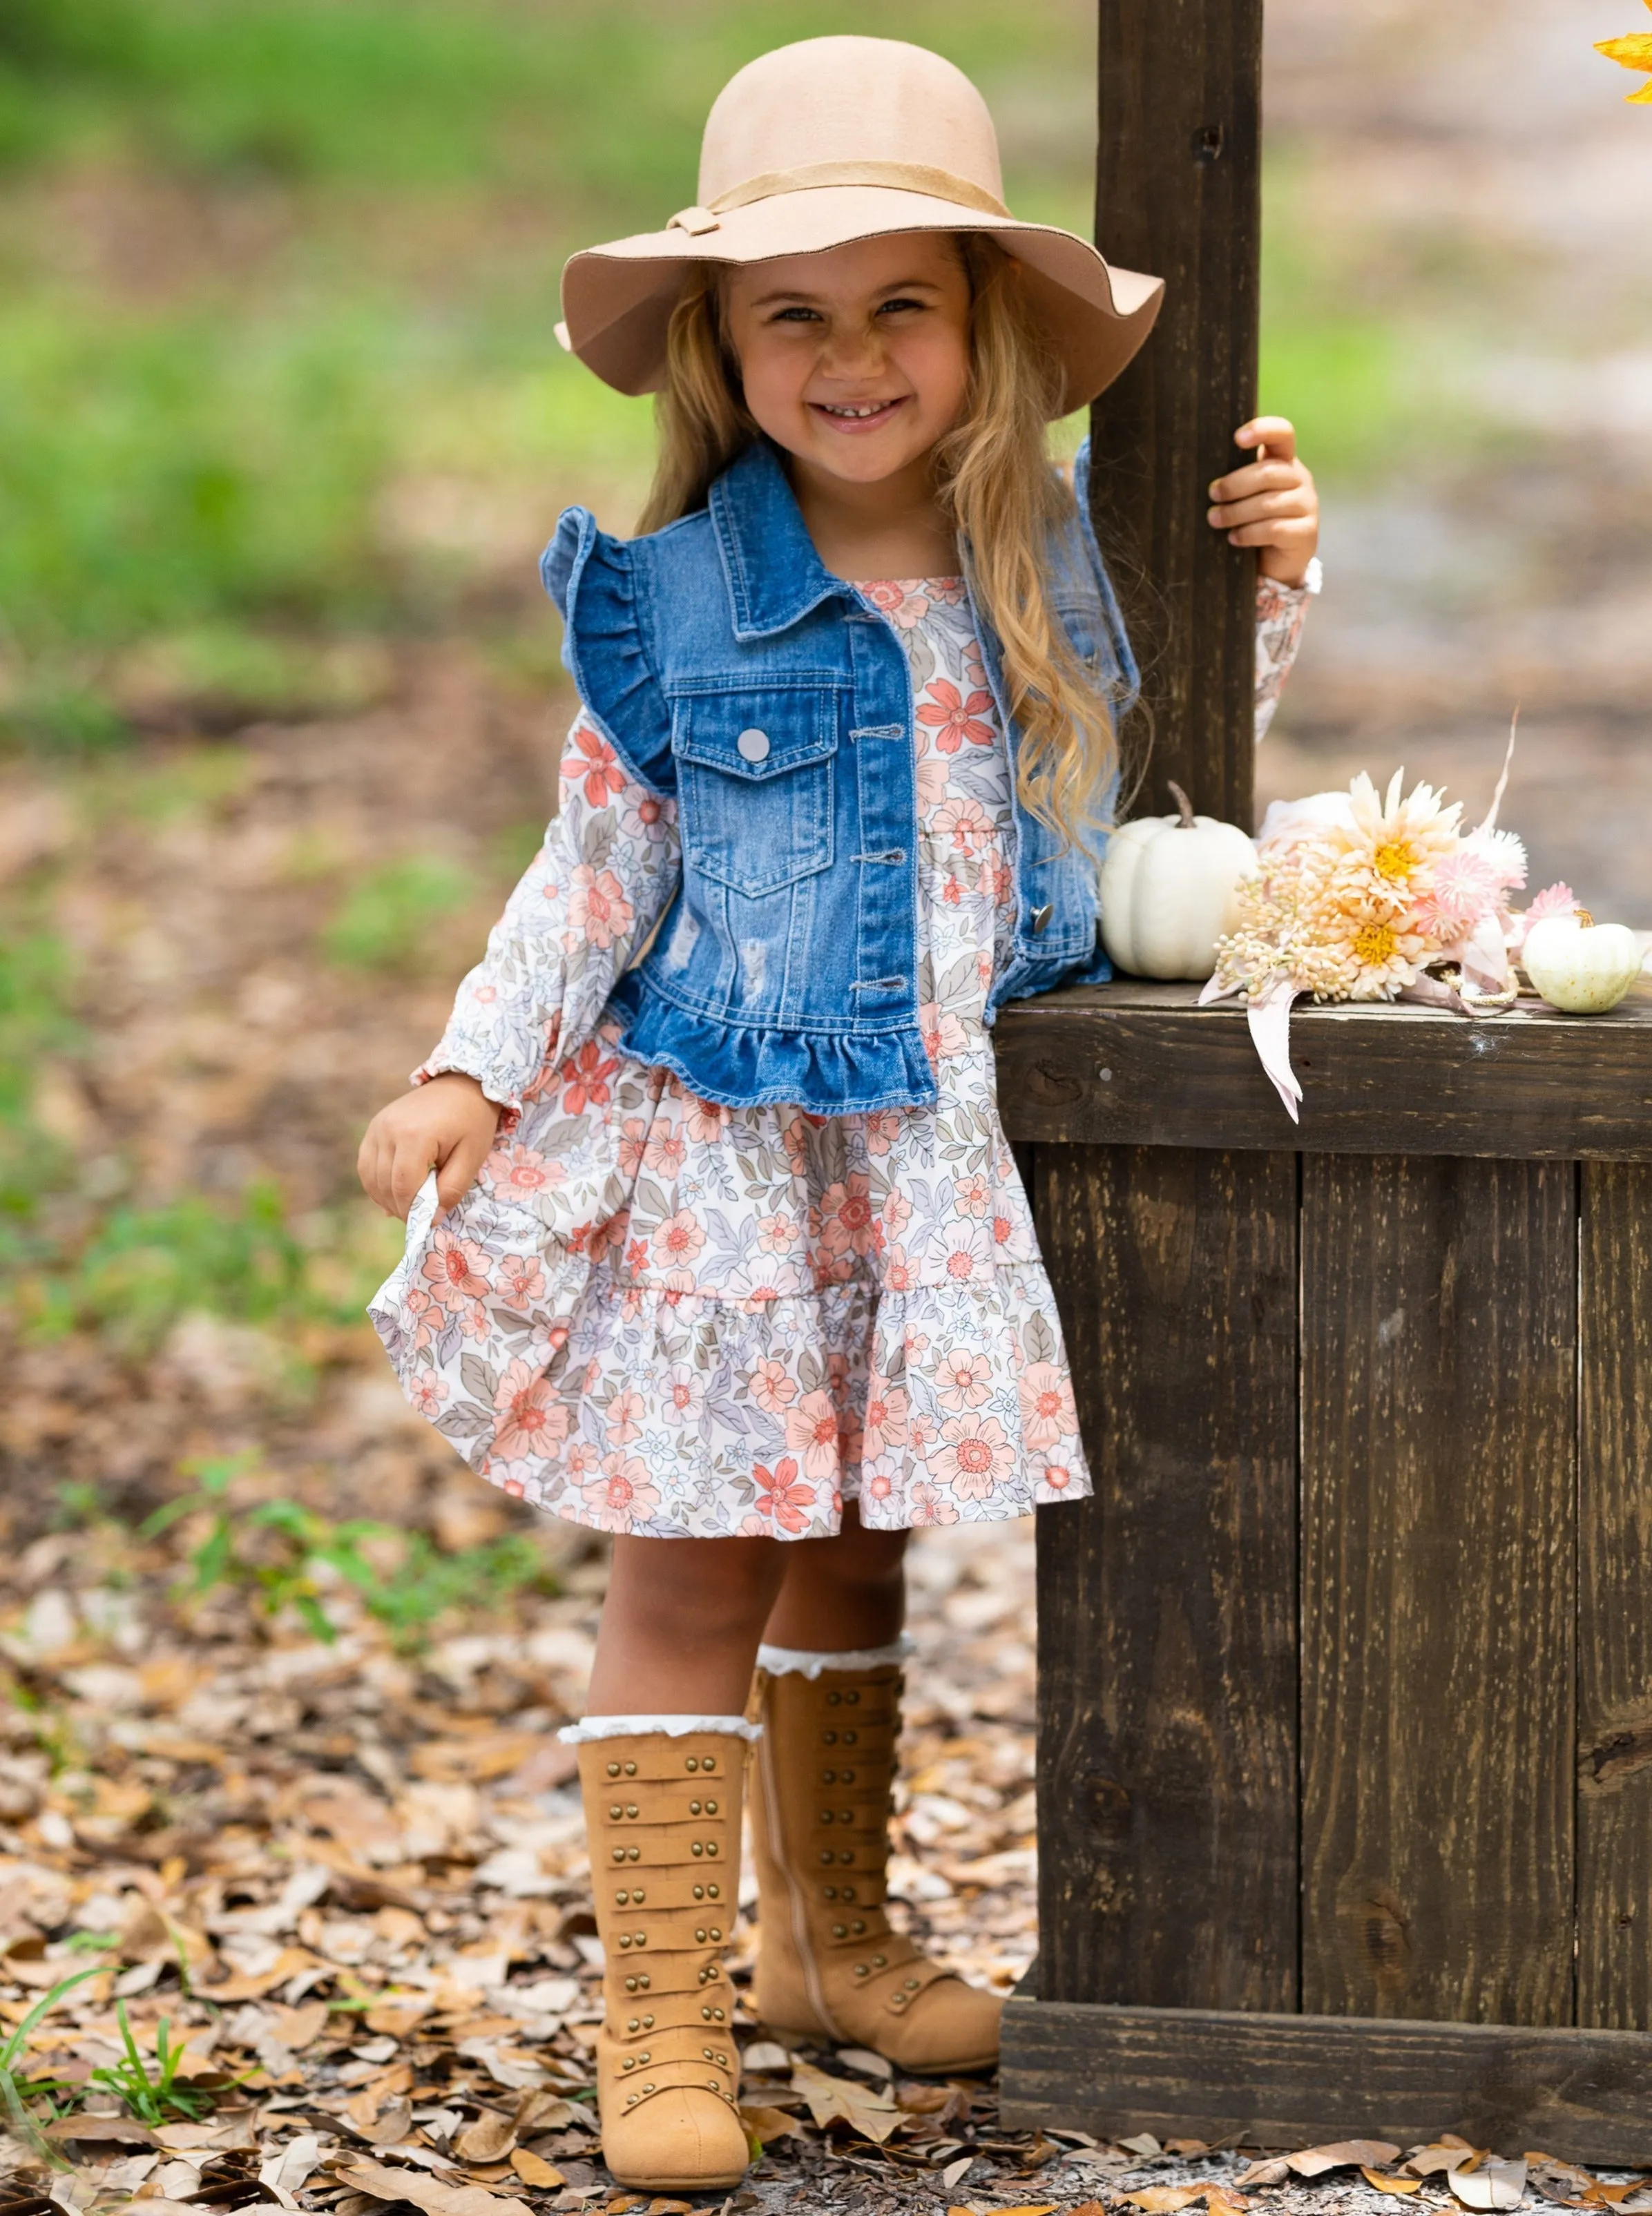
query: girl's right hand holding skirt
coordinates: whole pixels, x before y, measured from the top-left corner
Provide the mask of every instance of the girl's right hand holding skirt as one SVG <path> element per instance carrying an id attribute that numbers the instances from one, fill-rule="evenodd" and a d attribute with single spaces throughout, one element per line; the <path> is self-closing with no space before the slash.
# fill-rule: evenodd
<path id="1" fill-rule="evenodd" d="M 367 1126 L 358 1155 L 358 1174 L 369 1197 L 388 1215 L 405 1221 L 413 1201 L 433 1168 L 436 1171 L 438 1210 L 452 1208 L 472 1185 L 494 1142 L 501 1111 L 474 1078 L 455 1071 L 437 1075 L 382 1109 Z"/>

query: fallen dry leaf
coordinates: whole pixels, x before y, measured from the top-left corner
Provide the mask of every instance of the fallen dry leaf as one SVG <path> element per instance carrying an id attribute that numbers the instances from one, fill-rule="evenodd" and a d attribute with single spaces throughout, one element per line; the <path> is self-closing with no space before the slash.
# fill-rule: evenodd
<path id="1" fill-rule="evenodd" d="M 1139 2155 L 1145 2158 L 1156 2158 L 1164 2151 L 1161 2144 L 1153 2134 L 1144 2133 L 1120 2139 L 1118 2144 L 1128 2151 Z"/>
<path id="2" fill-rule="evenodd" d="M 1396 2159 L 1401 2151 L 1396 2144 L 1372 2140 L 1351 2140 L 1324 2145 L 1291 2153 L 1285 2158 L 1291 2170 L 1300 2176 L 1313 2177 L 1336 2168 L 1386 2164 Z"/>
<path id="3" fill-rule="evenodd" d="M 1020 2204 L 1010 2207 L 994 2206 L 990 2216 L 1051 2216 L 1060 2204 L 1047 2203 Z M 977 2212 L 967 2207 L 955 2207 L 948 2210 L 948 2216 L 977 2216 Z"/>
<path id="4" fill-rule="evenodd" d="M 792 2071 L 792 2086 L 804 2095 L 817 2127 L 823 2129 L 841 2120 L 862 2136 L 881 2145 L 908 2118 L 888 2095 L 873 2092 L 857 2081 L 836 2078 L 808 2064 L 798 2063 Z"/>
<path id="5" fill-rule="evenodd" d="M 1523 2160 L 1502 2160 L 1492 2155 L 1473 2167 L 1460 2167 L 1447 2172 L 1447 2182 L 1457 2199 L 1467 2208 L 1482 2212 L 1508 2210 L 1519 2207 L 1524 2195 L 1527 2167 Z"/>
<path id="6" fill-rule="evenodd" d="M 748 2106 L 743 2104 L 739 2110 L 740 2117 L 749 2133 L 765 2145 L 774 2139 L 790 2135 L 806 2137 L 806 2129 L 798 2120 L 775 2108 L 765 2105 Z"/>
<path id="7" fill-rule="evenodd" d="M 547 2188 L 561 2188 L 566 2182 L 563 2172 L 544 2158 L 526 2148 L 515 2147 L 509 2157 L 510 2166 L 523 2182 L 532 2186 Z"/>
<path id="8" fill-rule="evenodd" d="M 1253 2186 L 1272 2186 L 1284 2183 L 1291 2175 L 1290 2165 L 1286 2158 L 1280 2156 L 1265 2158 L 1250 2164 L 1234 2182 L 1240 2190 Z"/>
<path id="9" fill-rule="evenodd" d="M 1420 2177 L 1390 2174 L 1361 2165 L 1361 2173 L 1368 2183 L 1381 2193 L 1402 2197 L 1416 2194 L 1421 2190 L 1422 2181 Z"/>
<path id="10" fill-rule="evenodd" d="M 1471 2168 L 1486 2156 L 1487 2150 L 1473 2148 L 1472 2144 L 1451 2133 L 1442 2133 L 1438 2140 L 1409 2151 L 1402 2167 L 1421 2176 L 1429 2176 L 1458 2167 Z"/>
<path id="11" fill-rule="evenodd" d="M 89 2143 L 102 2142 L 151 2148 L 163 2144 L 147 2127 L 132 2117 L 80 2114 L 59 2119 L 46 2127 L 46 2137 L 58 2144 L 73 2141 Z"/>
<path id="12" fill-rule="evenodd" d="M 497 2195 L 478 2185 L 453 2187 L 442 2184 L 422 2172 L 357 2160 L 341 2166 L 336 2173 L 341 2182 L 379 2201 L 407 2201 L 432 2216 L 533 2216 L 527 2204 L 513 2197 Z"/>
<path id="13" fill-rule="evenodd" d="M 1205 2183 L 1184 2186 L 1158 2186 L 1148 2188 L 1123 2195 L 1124 2199 L 1149 2216 L 1174 2216 L 1174 2213 L 1204 2200 L 1209 2188 Z"/>
<path id="14" fill-rule="evenodd" d="M 509 2156 L 517 2139 L 517 2126 L 515 2120 L 493 2112 L 486 2112 L 459 2133 L 453 2142 L 454 2150 L 466 2163 L 484 2164 L 502 2161 Z"/>

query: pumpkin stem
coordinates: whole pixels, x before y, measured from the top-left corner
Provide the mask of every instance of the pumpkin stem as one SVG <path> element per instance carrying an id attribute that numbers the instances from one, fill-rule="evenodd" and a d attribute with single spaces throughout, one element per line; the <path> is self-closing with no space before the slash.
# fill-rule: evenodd
<path id="1" fill-rule="evenodd" d="M 1573 910 L 1577 921 L 1581 928 L 1593 928 L 1594 920 L 1590 911 L 1580 906 Z"/>
<path id="2" fill-rule="evenodd" d="M 1168 780 L 1168 788 L 1177 803 L 1180 811 L 1180 821 L 1177 828 L 1196 828 L 1194 814 L 1188 797 L 1181 786 L 1173 780 Z"/>

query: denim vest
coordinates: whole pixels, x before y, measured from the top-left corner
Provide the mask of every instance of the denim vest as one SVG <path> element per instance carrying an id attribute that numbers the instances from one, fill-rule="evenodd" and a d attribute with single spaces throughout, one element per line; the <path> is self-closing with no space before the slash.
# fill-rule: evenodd
<path id="1" fill-rule="evenodd" d="M 894 625 L 821 563 L 774 449 L 755 443 L 712 486 L 707 508 L 630 542 L 604 534 L 584 508 L 564 512 L 540 568 L 566 625 L 562 656 L 589 713 L 635 781 L 677 803 L 682 879 L 644 957 L 618 983 L 611 1003 L 625 1019 L 622 1050 L 644 1064 L 669 1068 L 699 1096 L 730 1106 L 790 1103 L 822 1116 L 934 1103 L 936 1080 L 920 1035 L 916 986 L 917 838 L 913 692 L 909 662 Z M 987 1020 L 1006 999 L 1112 975 L 1099 945 L 1096 884 L 1104 834 L 1071 849 L 1015 802 L 1014 953 L 992 986 Z M 1134 698 L 1137 672 L 1088 519 L 1087 449 L 1076 470 L 1076 513 L 1050 549 L 1053 612 L 1119 715 Z M 1006 710 L 1001 648 L 971 593 L 971 607 L 1013 765 L 1020 738 Z"/>

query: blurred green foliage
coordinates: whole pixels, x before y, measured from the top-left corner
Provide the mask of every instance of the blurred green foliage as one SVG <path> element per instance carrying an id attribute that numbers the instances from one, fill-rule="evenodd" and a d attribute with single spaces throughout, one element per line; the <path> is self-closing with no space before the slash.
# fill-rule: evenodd
<path id="1" fill-rule="evenodd" d="M 330 959 L 346 967 L 392 973 L 416 973 L 429 959 L 441 960 L 444 951 L 435 927 L 464 908 L 473 889 L 466 872 L 441 857 L 410 856 L 365 874 L 350 891 L 336 916 L 323 929 L 323 946 Z"/>

